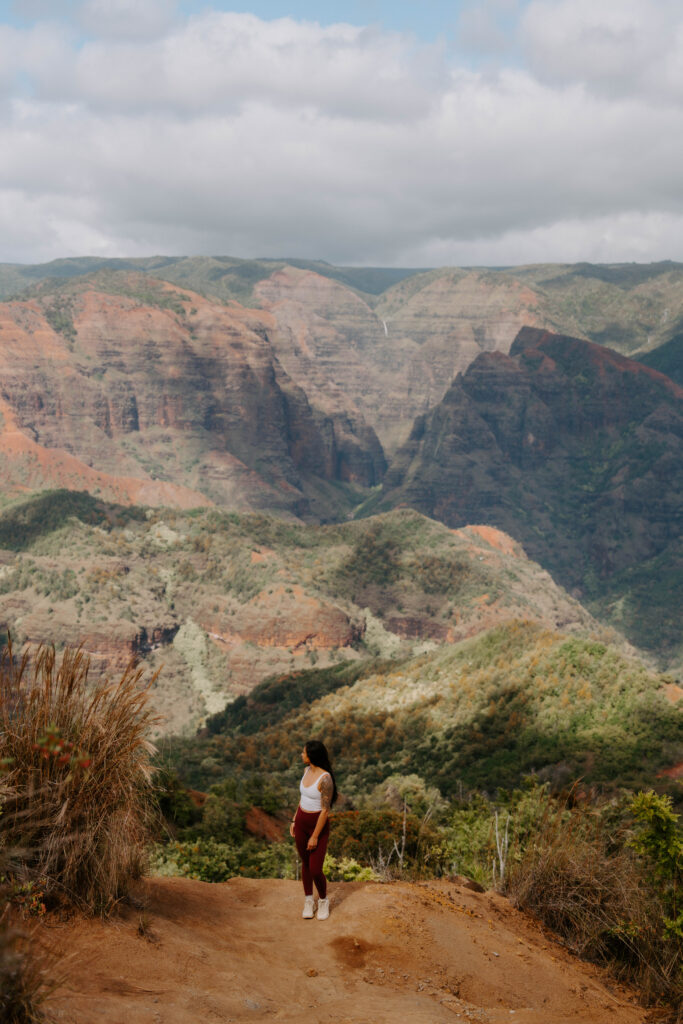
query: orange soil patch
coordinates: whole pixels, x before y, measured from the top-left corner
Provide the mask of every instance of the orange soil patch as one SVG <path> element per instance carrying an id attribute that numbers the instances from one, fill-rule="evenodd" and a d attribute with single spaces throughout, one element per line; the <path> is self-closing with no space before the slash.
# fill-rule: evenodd
<path id="1" fill-rule="evenodd" d="M 198 808 L 202 808 L 206 802 L 208 794 L 200 791 L 192 790 L 186 790 L 187 794 L 194 806 Z"/>
<path id="2" fill-rule="evenodd" d="M 259 551 L 251 551 L 250 558 L 252 564 L 258 564 L 263 562 L 274 555 L 273 551 L 269 549 L 262 549 Z"/>
<path id="3" fill-rule="evenodd" d="M 47 1004 L 57 1020 L 75 1024 L 194 1024 L 206 1021 L 270 1021 L 321 1024 L 451 1024 L 460 1019 L 492 1024 L 642 1024 L 645 1015 L 628 994 L 602 972 L 571 957 L 564 948 L 544 934 L 540 927 L 496 894 L 473 892 L 460 883 L 443 881 L 417 884 L 338 883 L 330 886 L 331 916 L 327 922 L 301 920 L 302 892 L 299 882 L 237 878 L 217 886 L 185 879 L 148 880 L 141 891 L 145 911 L 126 911 L 120 919 L 107 923 L 99 919 L 42 925 L 50 941 L 69 952 L 67 980 Z"/>
<path id="4" fill-rule="evenodd" d="M 0 400 L 0 412 L 4 419 L 4 428 L 0 434 L 0 462 L 7 487 L 11 488 L 14 474 L 28 476 L 30 487 L 18 482 L 16 489 L 23 490 L 44 487 L 68 487 L 74 490 L 86 490 L 91 493 L 100 492 L 106 499 L 126 504 L 144 504 L 154 506 L 171 506 L 185 509 L 214 504 L 205 495 L 184 486 L 164 481 L 112 475 L 94 469 L 63 449 L 43 447 L 18 429 L 14 412 L 7 401 Z"/>
<path id="5" fill-rule="evenodd" d="M 261 809 L 256 807 L 251 807 L 246 814 L 245 823 L 247 831 L 251 834 L 265 839 L 269 841 L 282 841 L 284 834 L 284 827 L 281 823 Z"/>
<path id="6" fill-rule="evenodd" d="M 519 555 L 519 550 L 518 546 L 514 540 L 502 531 L 490 526 L 478 524 L 479 525 L 468 525 L 462 530 L 454 531 L 462 535 L 466 530 L 479 536 L 490 546 L 503 553 L 509 555 Z"/>
<path id="7" fill-rule="evenodd" d="M 667 700 L 674 704 L 683 698 L 683 688 L 674 683 L 666 683 L 662 688 Z"/>

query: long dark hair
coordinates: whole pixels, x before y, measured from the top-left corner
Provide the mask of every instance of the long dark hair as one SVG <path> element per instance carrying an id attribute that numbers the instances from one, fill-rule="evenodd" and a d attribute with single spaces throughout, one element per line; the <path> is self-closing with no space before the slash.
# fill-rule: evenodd
<path id="1" fill-rule="evenodd" d="M 311 763 L 329 773 L 333 783 L 333 794 L 331 802 L 332 805 L 337 801 L 338 793 L 334 773 L 331 766 L 327 749 L 322 741 L 316 740 L 309 740 L 304 744 L 304 748 Z"/>

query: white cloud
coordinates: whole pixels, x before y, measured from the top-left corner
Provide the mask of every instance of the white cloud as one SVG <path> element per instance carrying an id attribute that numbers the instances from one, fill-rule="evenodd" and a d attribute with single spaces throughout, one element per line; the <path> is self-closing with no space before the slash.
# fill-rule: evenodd
<path id="1" fill-rule="evenodd" d="M 677 102 L 683 101 L 683 10 L 679 0 L 547 0 L 533 0 L 525 10 L 521 26 L 521 34 L 531 67 L 543 80 L 555 83 L 582 82 L 594 90 L 609 95 L 648 95 Z"/>
<path id="2" fill-rule="evenodd" d="M 78 12 L 78 20 L 85 30 L 98 36 L 122 39 L 154 38 L 171 25 L 177 10 L 177 0 L 120 0 L 84 0 Z"/>
<path id="3" fill-rule="evenodd" d="M 317 256 L 335 261 L 409 265 L 503 263 L 538 260 L 683 258 L 683 198 L 678 171 L 683 161 L 683 104 L 677 101 L 674 62 L 680 27 L 677 11 L 662 0 L 662 18 L 640 39 L 641 0 L 533 2 L 519 27 L 531 65 L 496 72 L 449 67 L 440 47 L 419 46 L 408 36 L 348 25 L 321 26 L 287 19 L 265 22 L 251 15 L 209 13 L 171 22 L 172 4 L 157 0 L 142 5 L 125 38 L 116 18 L 124 14 L 129 0 L 89 0 L 90 17 L 106 9 L 112 16 L 96 38 L 83 40 L 43 23 L 28 30 L 0 29 L 0 89 L 17 97 L 0 108 L 0 214 L 1 260 L 39 260 L 81 251 L 104 255 L 158 252 Z M 561 32 L 566 32 L 576 52 L 561 59 Z M 515 0 L 490 0 L 499 12 Z M 642 86 L 628 80 L 629 61 Z"/>
<path id="4" fill-rule="evenodd" d="M 230 112 L 252 101 L 265 101 L 274 105 L 325 110 L 342 116 L 410 119 L 425 112 L 446 77 L 438 46 L 416 49 L 412 40 L 399 34 L 348 25 L 321 26 L 315 23 L 300 23 L 288 18 L 265 22 L 249 14 L 207 13 L 149 41 L 124 42 L 100 39 L 85 43 L 73 57 L 71 69 L 47 63 L 39 80 L 44 95 L 83 102 L 89 108 L 137 113 L 144 110 L 161 109 L 186 116 L 218 110 Z"/>

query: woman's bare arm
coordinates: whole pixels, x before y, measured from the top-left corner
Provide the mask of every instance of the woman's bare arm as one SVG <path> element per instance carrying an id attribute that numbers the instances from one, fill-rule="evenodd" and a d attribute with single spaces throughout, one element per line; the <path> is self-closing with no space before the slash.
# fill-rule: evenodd
<path id="1" fill-rule="evenodd" d="M 329 774 L 325 774 L 322 778 L 319 788 L 321 795 L 321 801 L 322 809 L 329 814 L 331 807 L 334 788 L 332 779 Z"/>

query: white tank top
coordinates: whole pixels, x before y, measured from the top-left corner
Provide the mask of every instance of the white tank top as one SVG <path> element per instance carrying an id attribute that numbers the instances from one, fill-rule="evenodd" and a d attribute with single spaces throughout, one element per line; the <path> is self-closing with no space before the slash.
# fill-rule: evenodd
<path id="1" fill-rule="evenodd" d="M 312 785 L 308 786 L 304 786 L 303 780 L 306 774 L 305 772 L 300 783 L 300 805 L 302 810 L 308 812 L 320 812 L 322 809 L 322 797 L 318 785 L 321 779 L 330 773 L 325 772 L 316 779 Z"/>

